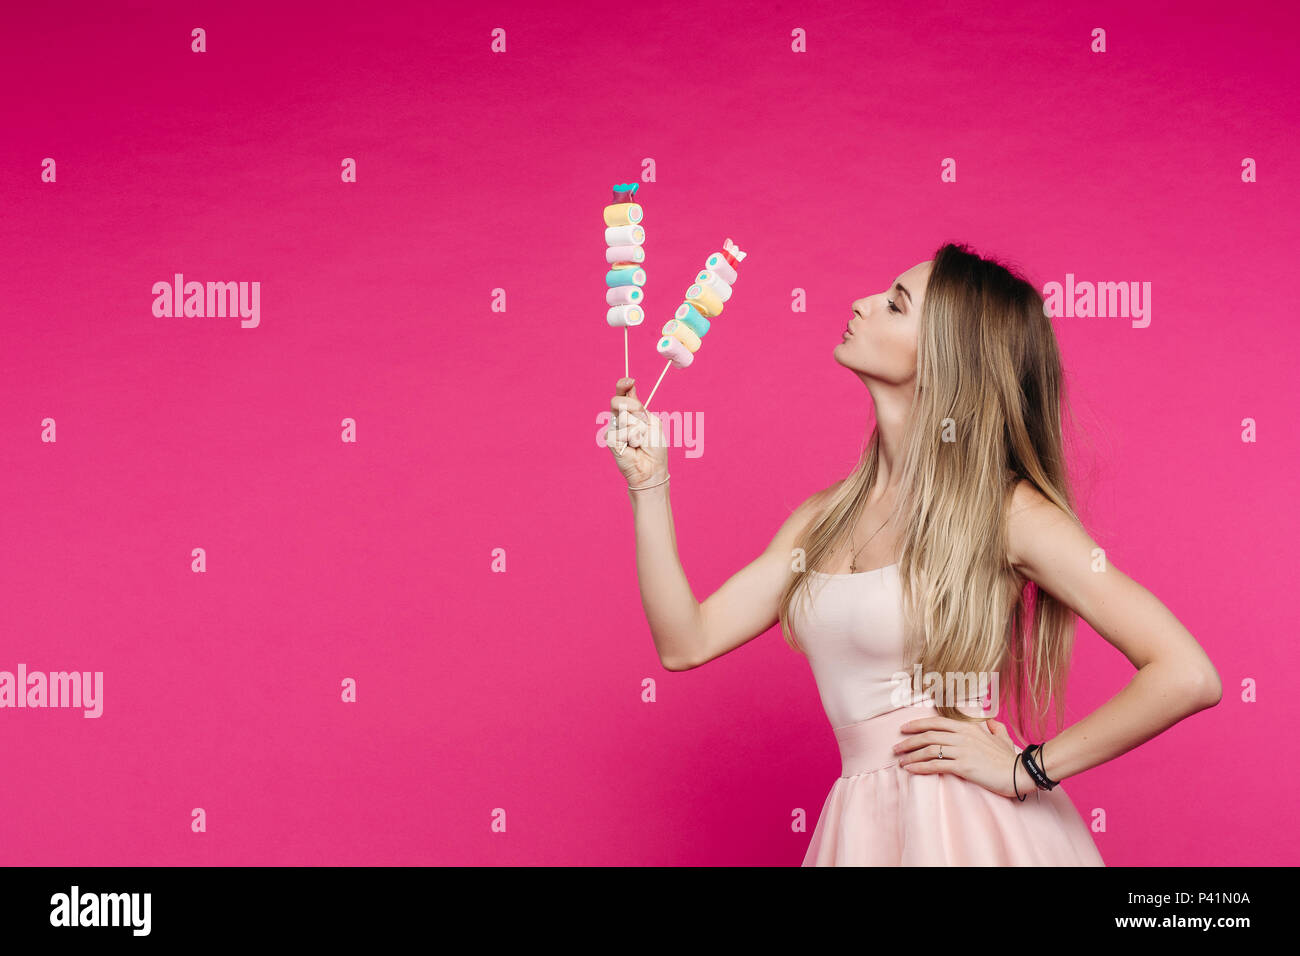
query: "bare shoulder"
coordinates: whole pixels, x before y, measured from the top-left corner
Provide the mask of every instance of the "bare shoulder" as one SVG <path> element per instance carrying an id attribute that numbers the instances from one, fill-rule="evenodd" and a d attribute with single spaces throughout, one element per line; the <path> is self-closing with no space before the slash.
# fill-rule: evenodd
<path id="1" fill-rule="evenodd" d="M 1023 478 L 1019 478 L 1015 482 L 1009 497 L 1009 517 L 1031 508 L 1046 506 L 1055 507 L 1053 503 L 1037 488 L 1033 482 Z"/>
<path id="2" fill-rule="evenodd" d="M 802 511 L 807 514 L 816 514 L 821 512 L 829 503 L 843 486 L 847 479 L 842 479 L 811 495 L 802 503 L 796 513 Z"/>
<path id="3" fill-rule="evenodd" d="M 807 497 L 789 516 L 778 531 L 773 541 L 773 546 L 788 550 L 807 527 L 811 525 L 824 510 L 844 484 L 843 479 Z"/>
<path id="4" fill-rule="evenodd" d="M 1028 479 L 1018 479 L 1009 496 L 1007 516 L 1008 560 L 1017 573 L 1037 580 L 1036 571 L 1046 558 L 1055 557 L 1054 552 L 1061 547 L 1080 546 L 1088 543 L 1090 539 L 1075 519 L 1044 494 Z"/>
<path id="5" fill-rule="evenodd" d="M 815 492 L 803 500 L 802 504 L 796 508 L 790 518 L 795 516 L 800 514 L 803 524 L 809 524 L 815 520 L 835 498 L 847 479 L 841 479 L 832 485 L 828 485 L 819 492 Z"/>

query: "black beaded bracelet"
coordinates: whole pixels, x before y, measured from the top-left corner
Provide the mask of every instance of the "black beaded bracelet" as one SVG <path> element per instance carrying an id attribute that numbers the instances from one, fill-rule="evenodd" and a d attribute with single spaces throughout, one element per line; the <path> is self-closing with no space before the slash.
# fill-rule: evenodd
<path id="1" fill-rule="evenodd" d="M 1041 753 L 1042 744 L 1030 744 L 1024 750 L 1026 767 L 1038 789 L 1049 791 L 1058 785 L 1058 781 L 1051 781 L 1037 761 L 1037 755 Z"/>

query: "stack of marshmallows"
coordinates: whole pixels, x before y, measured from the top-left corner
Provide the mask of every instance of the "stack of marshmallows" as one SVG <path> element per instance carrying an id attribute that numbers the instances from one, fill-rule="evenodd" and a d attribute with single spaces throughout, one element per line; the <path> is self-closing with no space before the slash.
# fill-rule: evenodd
<path id="1" fill-rule="evenodd" d="M 662 336 L 656 350 L 676 367 L 685 368 L 692 363 L 694 354 L 700 347 L 702 338 L 710 328 L 710 319 L 719 315 L 732 294 L 732 288 L 737 278 L 737 268 L 746 255 L 728 237 L 724 242 L 722 251 L 708 256 L 704 269 L 699 272 L 685 294 L 685 301 L 677 308 L 674 318 L 665 324 L 661 330 Z"/>
<path id="2" fill-rule="evenodd" d="M 640 224 L 643 218 L 643 207 L 633 200 L 640 183 L 632 183 L 613 186 L 613 204 L 604 207 L 606 258 L 609 269 L 606 275 L 607 322 L 610 326 L 627 328 L 639 325 L 644 319 L 643 303 L 646 274 L 641 265 L 645 259 L 645 230 Z"/>

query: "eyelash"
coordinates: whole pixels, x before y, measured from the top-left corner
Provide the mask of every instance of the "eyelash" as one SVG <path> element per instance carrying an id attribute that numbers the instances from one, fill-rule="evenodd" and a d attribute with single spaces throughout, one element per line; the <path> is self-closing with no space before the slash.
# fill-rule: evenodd
<path id="1" fill-rule="evenodd" d="M 889 310 L 897 313 L 901 313 L 901 310 L 896 306 L 892 300 L 887 300 Z"/>

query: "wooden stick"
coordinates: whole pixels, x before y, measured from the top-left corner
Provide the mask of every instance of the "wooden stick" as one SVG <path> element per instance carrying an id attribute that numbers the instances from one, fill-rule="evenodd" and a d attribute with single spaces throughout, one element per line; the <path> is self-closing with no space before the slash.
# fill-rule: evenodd
<path id="1" fill-rule="evenodd" d="M 649 396 L 643 404 L 643 408 L 648 409 L 649 404 L 652 399 L 668 369 L 672 364 L 671 359 L 665 366 Z"/>

